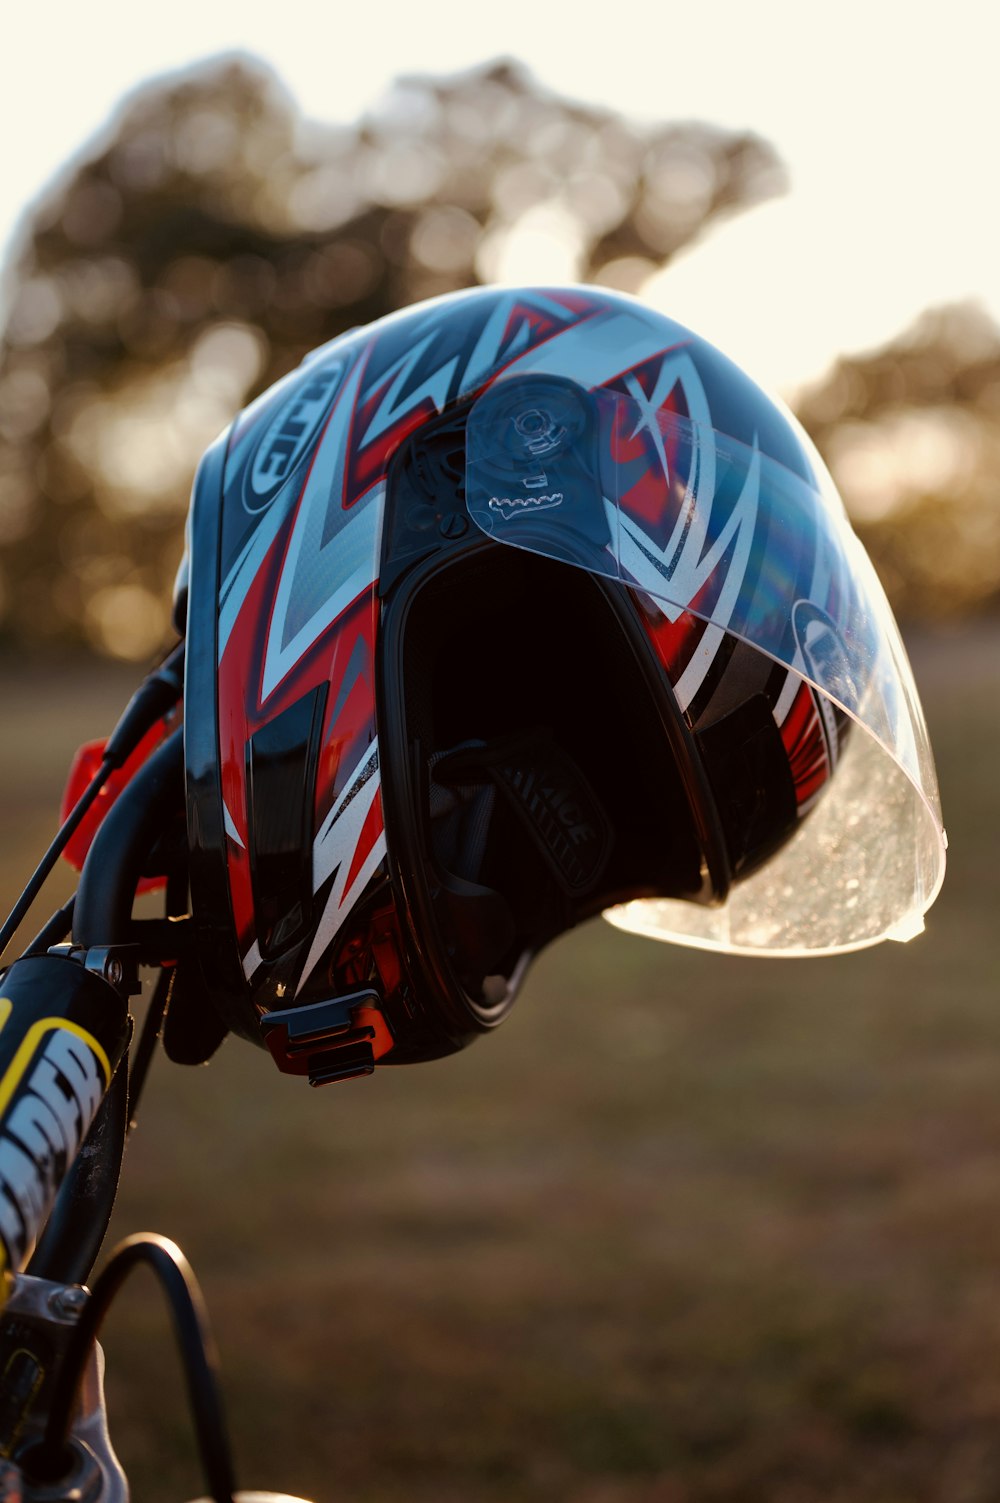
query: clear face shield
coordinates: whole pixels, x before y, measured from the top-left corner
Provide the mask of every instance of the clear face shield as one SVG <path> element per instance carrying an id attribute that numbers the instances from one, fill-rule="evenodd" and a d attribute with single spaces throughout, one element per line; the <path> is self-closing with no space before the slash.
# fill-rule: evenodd
<path id="1" fill-rule="evenodd" d="M 612 922 L 631 931 L 708 948 L 775 955 L 832 953 L 916 935 L 944 877 L 945 845 L 933 758 L 912 673 L 888 601 L 821 462 L 799 438 L 804 475 L 783 467 L 753 443 L 748 446 L 648 400 L 638 381 L 628 380 L 629 394 L 585 389 L 559 377 L 511 375 L 494 383 L 472 406 L 467 424 L 467 506 L 472 521 L 491 539 L 579 567 L 629 586 L 673 623 L 686 614 L 704 624 L 698 652 L 712 654 L 726 635 L 740 639 L 813 687 L 821 714 L 842 711 L 851 721 L 849 735 L 830 736 L 832 771 L 823 791 L 786 844 L 765 865 L 732 887 L 724 903 L 715 907 L 659 898 L 632 902 L 607 912 Z"/>

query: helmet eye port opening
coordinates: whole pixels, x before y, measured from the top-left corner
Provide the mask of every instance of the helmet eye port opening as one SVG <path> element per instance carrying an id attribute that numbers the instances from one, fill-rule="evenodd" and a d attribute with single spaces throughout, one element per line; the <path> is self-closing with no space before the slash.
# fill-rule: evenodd
<path id="1" fill-rule="evenodd" d="M 507 1010 L 531 958 L 557 935 L 620 901 L 652 895 L 697 899 L 703 887 L 704 860 L 669 735 L 630 634 L 623 633 L 617 610 L 635 611 L 620 587 L 614 608 L 606 585 L 582 571 L 520 550 L 489 545 L 412 572 L 382 627 L 401 636 L 396 680 L 382 686 L 385 754 L 406 757 L 409 797 L 386 811 L 387 834 L 425 952 L 475 1011 Z"/>

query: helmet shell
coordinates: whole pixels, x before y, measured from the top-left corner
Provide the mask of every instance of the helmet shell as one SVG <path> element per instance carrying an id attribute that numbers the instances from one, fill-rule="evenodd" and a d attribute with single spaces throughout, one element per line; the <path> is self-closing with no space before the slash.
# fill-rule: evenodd
<path id="1" fill-rule="evenodd" d="M 462 428 L 473 401 L 518 368 L 569 378 L 586 390 L 640 390 L 648 401 L 756 450 L 809 485 L 816 484 L 816 456 L 795 421 L 727 358 L 681 326 L 631 298 L 592 287 L 539 289 L 480 288 L 411 307 L 325 345 L 244 411 L 206 455 L 196 477 L 182 579 L 188 638 L 186 741 L 192 894 L 204 970 L 229 1026 L 259 1043 L 277 1015 L 337 1002 L 324 1025 L 352 1048 L 361 1065 L 421 1058 L 459 1047 L 506 1015 L 533 947 L 477 993 L 457 977 L 448 942 L 436 938 L 426 857 L 410 806 L 425 795 L 409 762 L 403 639 L 414 593 L 456 559 L 497 550 L 469 524 L 463 496 Z M 788 837 L 822 791 L 837 761 L 848 719 L 803 679 L 733 638 L 720 640 L 696 609 L 665 614 L 641 591 L 605 581 L 599 588 L 649 688 L 693 816 L 700 875 L 681 896 L 714 903 Z M 724 806 L 728 751 L 699 736 L 749 695 L 766 705 L 770 740 L 781 749 L 780 783 L 755 834 L 731 837 L 746 811 Z M 284 1067 L 320 1075 L 310 1043 L 289 1051 L 290 1020 L 275 1051 Z M 588 900 L 565 907 L 567 923 L 600 909 Z M 563 882 L 552 846 L 541 852 Z M 600 891 L 601 902 L 637 893 Z"/>

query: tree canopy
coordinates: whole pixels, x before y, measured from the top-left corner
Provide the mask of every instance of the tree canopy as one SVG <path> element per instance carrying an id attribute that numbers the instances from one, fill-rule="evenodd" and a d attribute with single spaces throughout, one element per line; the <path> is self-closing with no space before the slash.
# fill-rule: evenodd
<path id="1" fill-rule="evenodd" d="M 641 129 L 606 111 L 548 94 L 514 63 L 499 62 L 457 77 L 401 79 L 368 118 L 349 128 L 322 127 L 303 119 L 273 74 L 254 60 L 230 57 L 142 88 L 36 208 L 8 276 L 10 310 L 0 356 L 0 533 L 4 626 L 16 638 L 87 639 L 99 647 L 141 657 L 162 635 L 192 473 L 202 451 L 244 402 L 333 335 L 418 299 L 502 275 L 520 229 L 559 275 L 634 287 L 715 219 L 779 190 L 783 173 L 770 146 L 753 136 L 688 123 Z"/>
<path id="2" fill-rule="evenodd" d="M 799 413 L 825 455 L 898 613 L 905 617 L 942 618 L 1000 603 L 1000 333 L 984 311 L 973 304 L 928 310 L 907 333 L 880 351 L 839 360 L 826 379 L 801 397 Z"/>
<path id="3" fill-rule="evenodd" d="M 202 452 L 238 409 L 326 339 L 424 297 L 498 278 L 595 281 L 632 291 L 720 219 L 784 190 L 784 171 L 771 145 L 754 135 L 690 121 L 641 126 L 603 109 L 550 94 L 516 63 L 503 60 L 455 77 L 405 77 L 355 126 L 322 126 L 304 118 L 271 70 L 253 59 L 230 56 L 142 87 L 33 208 L 6 270 L 7 316 L 0 353 L 0 630 L 15 641 L 88 642 L 102 650 L 141 659 L 163 640 L 193 470 Z M 1000 590 L 996 504 L 986 478 L 997 441 L 997 333 L 971 312 L 931 317 L 902 345 L 863 360 L 845 360 L 802 401 L 802 415 L 827 452 L 904 610 L 923 610 L 983 603 Z M 941 586 L 939 535 L 961 517 L 964 551 Z M 888 452 L 903 456 L 891 504 L 872 482 Z"/>

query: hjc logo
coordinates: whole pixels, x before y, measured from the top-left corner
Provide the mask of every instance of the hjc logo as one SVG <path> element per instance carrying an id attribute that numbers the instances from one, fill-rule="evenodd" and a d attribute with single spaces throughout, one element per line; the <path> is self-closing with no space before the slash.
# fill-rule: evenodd
<path id="1" fill-rule="evenodd" d="M 309 377 L 279 409 L 257 445 L 244 487 L 244 503 L 249 511 L 259 511 L 269 503 L 303 458 L 329 410 L 343 375 L 343 363 L 336 362 L 324 369 L 310 373 Z"/>

